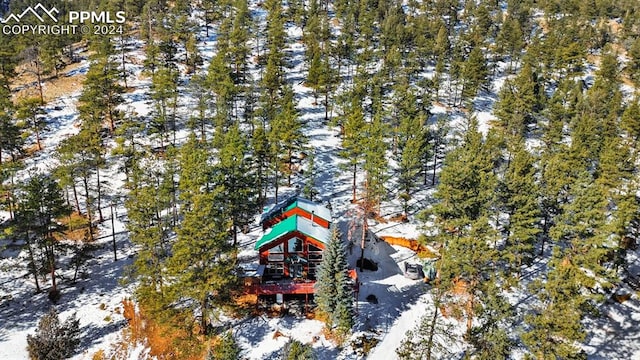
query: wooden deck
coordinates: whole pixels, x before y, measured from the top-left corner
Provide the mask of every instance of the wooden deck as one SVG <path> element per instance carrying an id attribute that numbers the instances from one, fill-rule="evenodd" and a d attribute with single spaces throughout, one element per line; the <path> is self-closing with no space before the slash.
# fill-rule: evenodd
<path id="1" fill-rule="evenodd" d="M 311 294 L 315 293 L 315 281 L 310 281 L 306 282 L 284 282 L 272 283 L 254 284 L 245 286 L 245 292 L 251 294 L 264 295 L 287 294 Z"/>

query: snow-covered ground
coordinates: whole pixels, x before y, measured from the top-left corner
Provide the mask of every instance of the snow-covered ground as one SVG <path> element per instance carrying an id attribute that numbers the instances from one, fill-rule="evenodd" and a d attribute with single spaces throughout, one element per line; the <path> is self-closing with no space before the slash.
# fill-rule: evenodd
<path id="1" fill-rule="evenodd" d="M 82 339 L 79 352 L 73 359 L 90 359 L 99 349 L 108 352 L 121 337 L 121 330 L 127 325 L 122 313 L 122 300 L 132 296 L 134 284 L 123 285 L 119 282 L 136 253 L 125 232 L 126 214 L 121 202 L 116 202 L 116 216 L 114 230 L 108 220 L 102 224 L 93 259 L 83 266 L 76 283 L 70 283 L 74 269 L 58 269 L 63 300 L 56 306 L 63 320 L 74 313 L 80 320 Z M 357 304 L 358 314 L 354 337 L 364 334 L 381 340 L 367 358 L 377 360 L 392 359 L 407 330 L 412 330 L 432 303 L 428 284 L 405 278 L 402 273 L 404 261 L 415 261 L 415 252 L 370 238 L 365 249 L 365 256 L 377 262 L 379 270 L 359 272 L 361 285 Z M 300 29 L 288 23 L 290 64 L 294 66 L 287 72 L 287 79 L 292 83 L 301 116 L 318 169 L 317 184 L 321 203 L 331 203 L 335 222 L 345 235 L 352 234 L 354 243 L 349 258 L 352 267 L 360 254 L 358 228 L 352 231 L 352 223 L 358 216 L 351 199 L 351 176 L 340 169 L 338 130 L 324 123 L 324 107 L 315 105 L 311 89 L 305 87 L 300 80 L 305 77 L 304 52 Z M 26 336 L 34 333 L 38 320 L 52 306 L 45 293 L 35 294 L 35 285 L 26 268 L 26 255 L 22 249 L 20 240 L 0 242 L 0 360 L 27 359 Z M 321 321 L 288 316 L 278 318 L 254 317 L 234 321 L 233 334 L 243 348 L 243 357 L 251 359 L 277 359 L 281 348 L 290 337 L 312 345 L 321 359 L 357 359 L 362 358 L 348 343 L 343 349 L 324 337 Z M 607 303 L 601 318 L 588 320 L 586 324 L 589 332 L 585 348 L 593 359 L 640 359 L 640 304 L 635 293 L 630 300 L 622 304 Z M 55 164 L 54 154 L 56 144 L 78 131 L 76 103 L 80 93 L 76 92 L 55 100 L 47 106 L 48 130 L 43 133 L 44 149 L 26 162 L 27 169 L 19 173 L 18 179 L 26 177 L 30 170 L 50 171 Z M 150 80 L 141 74 L 144 52 L 137 41 L 128 56 L 131 62 L 127 67 L 132 74 L 128 85 L 134 89 L 125 94 L 126 103 L 122 108 L 135 116 L 146 116 L 151 110 L 148 102 Z M 492 112 L 495 95 L 504 82 L 504 77 L 493 82 L 493 93 L 478 96 L 475 115 L 479 121 L 481 132 L 486 133 L 494 116 Z M 376 223 L 372 221 L 370 230 L 375 234 L 417 238 L 420 231 L 413 221 L 408 223 Z M 108 168 L 100 172 L 114 198 L 122 197 L 122 174 L 118 173 L 118 160 L 110 157 Z M 215 53 L 216 36 L 214 32 L 207 38 L 202 30 L 198 47 L 206 63 Z M 262 232 L 256 226 L 252 232 L 240 236 L 240 243 L 245 248 L 240 258 L 255 256 L 253 245 Z M 466 115 L 435 104 L 431 115 L 449 114 L 453 130 L 459 129 Z M 401 212 L 401 202 L 392 200 L 383 204 L 382 215 L 387 217 Z M 509 295 L 513 304 L 523 307 L 530 295 L 521 289 Z M 424 189 L 412 200 L 414 205 L 429 201 L 434 189 Z M 264 10 L 253 0 L 250 9 L 255 17 L 264 20 Z M 139 347 L 129 353 L 129 359 L 136 359 L 145 354 L 145 350 Z M 115 232 L 118 260 L 114 262 L 111 232 Z M 545 259 L 531 267 L 532 274 L 546 265 Z M 192 100 L 185 93 L 180 100 L 181 105 L 191 104 Z M 40 281 L 44 289 L 48 288 L 49 280 L 45 277 Z M 294 188 L 281 188 L 281 193 L 292 193 Z M 460 346 L 451 348 L 455 354 L 463 351 Z M 252 73 L 257 79 L 259 70 L 253 65 Z M 376 297 L 377 303 L 365 300 L 372 295 Z M 187 133 L 183 132 L 177 138 L 184 138 Z M 303 186 L 300 178 L 295 185 Z M 88 62 L 81 67 L 86 71 Z"/>

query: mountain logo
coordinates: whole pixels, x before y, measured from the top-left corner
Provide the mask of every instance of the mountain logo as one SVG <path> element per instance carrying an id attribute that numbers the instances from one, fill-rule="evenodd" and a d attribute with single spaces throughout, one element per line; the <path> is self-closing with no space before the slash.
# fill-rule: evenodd
<path id="1" fill-rule="evenodd" d="M 59 13 L 58 8 L 53 7 L 49 10 L 44 6 L 40 3 L 39 3 L 33 7 L 29 6 L 21 13 L 17 15 L 15 14 L 10 14 L 9 16 L 2 20 L 2 23 L 5 24 L 12 20 L 19 23 L 24 16 L 31 14 L 36 17 L 39 21 L 43 23 L 47 17 L 51 19 L 55 22 L 58 22 L 58 19 L 53 15 Z"/>

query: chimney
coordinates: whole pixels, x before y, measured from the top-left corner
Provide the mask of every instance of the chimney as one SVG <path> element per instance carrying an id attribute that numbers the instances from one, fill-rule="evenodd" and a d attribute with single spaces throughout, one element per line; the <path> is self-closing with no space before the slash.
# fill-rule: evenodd
<path id="1" fill-rule="evenodd" d="M 315 226 L 314 221 L 314 211 L 311 211 L 311 218 L 312 226 Z"/>

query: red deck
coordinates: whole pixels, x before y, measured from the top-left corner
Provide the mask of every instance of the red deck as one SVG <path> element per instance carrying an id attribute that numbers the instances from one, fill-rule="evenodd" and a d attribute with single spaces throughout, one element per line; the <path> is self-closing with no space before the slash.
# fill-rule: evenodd
<path id="1" fill-rule="evenodd" d="M 307 282 L 284 282 L 269 284 L 268 283 L 262 284 L 255 284 L 246 286 L 245 289 L 246 293 L 261 295 L 290 294 L 311 294 L 315 293 L 315 281 L 311 281 Z"/>

